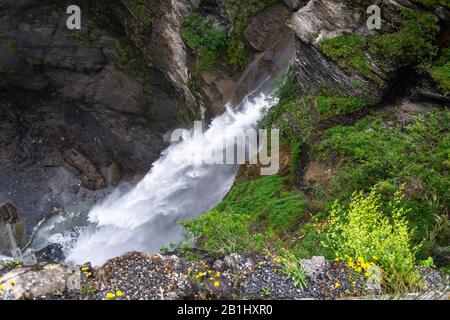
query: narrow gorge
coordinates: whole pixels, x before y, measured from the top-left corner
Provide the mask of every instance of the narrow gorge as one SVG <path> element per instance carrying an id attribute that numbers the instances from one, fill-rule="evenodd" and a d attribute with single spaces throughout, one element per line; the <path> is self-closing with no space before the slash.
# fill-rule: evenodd
<path id="1" fill-rule="evenodd" d="M 449 185 L 450 143 L 448 106 L 450 102 L 450 3 L 446 0 L 279 0 L 161 0 L 74 0 L 82 11 L 80 31 L 66 28 L 68 1 L 0 0 L 0 299 L 157 299 L 300 299 L 383 298 L 397 296 L 448 299 L 450 262 Z M 277 175 L 261 175 L 261 168 L 268 164 L 211 164 L 212 159 L 227 148 L 235 148 L 234 136 L 249 129 L 279 131 L 279 169 Z M 12 258 L 7 227 L 24 256 L 37 258 L 37 264 Z M 380 28 L 371 28 L 368 21 L 374 16 L 369 7 L 380 8 Z M 203 162 L 195 166 L 189 161 L 194 153 L 203 153 Z M 176 129 L 184 131 L 182 140 L 170 141 Z M 204 131 L 199 135 L 192 134 L 200 123 Z"/>

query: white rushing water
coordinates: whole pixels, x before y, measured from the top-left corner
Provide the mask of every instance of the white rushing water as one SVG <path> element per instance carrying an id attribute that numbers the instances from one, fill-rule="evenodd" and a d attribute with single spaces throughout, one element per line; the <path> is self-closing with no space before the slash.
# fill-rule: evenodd
<path id="1" fill-rule="evenodd" d="M 67 234 L 57 235 L 54 239 L 66 246 L 67 262 L 82 263 L 89 261 L 95 265 L 101 264 L 108 259 L 130 251 L 158 252 L 161 247 L 181 240 L 181 228 L 177 222 L 181 219 L 191 219 L 212 208 L 220 202 L 232 186 L 237 170 L 237 165 L 219 165 L 193 164 L 190 157 L 203 149 L 203 157 L 213 156 L 215 152 L 223 152 L 224 146 L 223 141 L 233 141 L 231 138 L 243 131 L 255 127 L 263 111 L 271 107 L 275 102 L 273 98 L 268 98 L 262 93 L 254 98 L 247 98 L 237 111 L 230 108 L 222 115 L 214 119 L 207 130 L 200 136 L 188 135 L 180 142 L 172 145 L 162 153 L 161 158 L 154 163 L 151 170 L 139 184 L 125 194 L 114 193 L 101 203 L 93 208 L 88 215 L 89 225 L 79 229 L 79 236 L 68 248 Z"/>

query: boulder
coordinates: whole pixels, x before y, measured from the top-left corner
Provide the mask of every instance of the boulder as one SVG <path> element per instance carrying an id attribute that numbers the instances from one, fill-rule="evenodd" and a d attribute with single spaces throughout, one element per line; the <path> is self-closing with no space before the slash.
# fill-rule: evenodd
<path id="1" fill-rule="evenodd" d="M 291 27 L 298 37 L 304 42 L 317 44 L 321 39 L 333 37 L 346 33 L 353 32 L 364 26 L 364 22 L 359 12 L 355 10 L 351 10 L 344 1 L 332 0 L 312 0 L 305 6 L 296 12 L 293 16 Z"/>
<path id="2" fill-rule="evenodd" d="M 14 269 L 0 277 L 0 285 L 2 289 L 0 292 L 0 299 L 11 300 L 30 300 L 39 298 L 50 297 L 56 292 L 65 292 L 69 287 L 73 288 L 75 286 L 69 281 L 76 271 L 73 268 L 59 264 L 47 264 L 47 265 L 36 267 L 26 267 Z"/>
<path id="3" fill-rule="evenodd" d="M 0 205 L 0 224 L 4 224 L 8 223 L 12 225 L 18 222 L 19 220 L 17 213 L 17 211 L 14 205 L 10 203 L 5 203 Z"/>
<path id="4" fill-rule="evenodd" d="M 116 162 L 114 162 L 108 167 L 107 172 L 107 181 L 110 186 L 117 186 L 121 179 L 121 169 L 118 163 Z"/>
<path id="5" fill-rule="evenodd" d="M 43 165 L 46 167 L 57 167 L 62 165 L 63 163 L 63 158 L 61 153 L 59 150 L 55 149 L 56 150 L 51 151 L 45 155 L 44 162 L 43 160 Z"/>
<path id="6" fill-rule="evenodd" d="M 285 6 L 281 5 L 272 6 L 264 10 L 255 16 L 251 18 L 245 31 L 243 32 L 246 39 L 255 50 L 263 52 L 272 48 L 283 36 L 286 31 L 288 31 L 285 22 L 291 13 L 289 11 Z"/>
<path id="7" fill-rule="evenodd" d="M 306 276 L 312 281 L 315 279 L 325 270 L 326 266 L 326 261 L 324 257 L 322 256 L 315 256 L 311 258 L 313 259 L 307 259 L 301 260 L 301 264 L 303 269 L 304 269 Z"/>
<path id="8" fill-rule="evenodd" d="M 105 188 L 106 186 L 105 180 L 99 171 L 96 166 L 93 165 L 91 161 L 78 151 L 74 149 L 68 149 L 64 154 L 64 161 L 74 168 L 79 171 L 81 175 L 82 185 L 87 188 L 91 190 L 97 190 Z"/>

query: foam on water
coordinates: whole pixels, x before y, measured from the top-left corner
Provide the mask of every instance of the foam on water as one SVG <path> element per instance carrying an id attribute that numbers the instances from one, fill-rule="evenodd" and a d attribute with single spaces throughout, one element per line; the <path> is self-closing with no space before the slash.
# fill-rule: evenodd
<path id="1" fill-rule="evenodd" d="M 52 237 L 52 240 L 62 244 L 65 248 L 68 262 L 81 263 L 89 261 L 95 265 L 101 264 L 108 259 L 130 251 L 158 252 L 161 247 L 181 240 L 181 228 L 177 222 L 181 219 L 191 219 L 212 208 L 221 201 L 232 186 L 237 171 L 238 165 L 220 165 L 192 164 L 192 155 L 203 151 L 204 157 L 212 156 L 217 152 L 223 152 L 224 142 L 231 143 L 233 137 L 245 130 L 255 127 L 263 111 L 270 108 L 276 101 L 261 94 L 254 98 L 245 100 L 237 111 L 230 108 L 222 115 L 214 119 L 208 129 L 201 136 L 187 135 L 181 142 L 171 145 L 152 166 L 151 170 L 139 184 L 131 190 L 123 194 L 117 191 L 91 210 L 88 216 L 88 225 L 78 230 L 76 239 L 65 233 Z"/>

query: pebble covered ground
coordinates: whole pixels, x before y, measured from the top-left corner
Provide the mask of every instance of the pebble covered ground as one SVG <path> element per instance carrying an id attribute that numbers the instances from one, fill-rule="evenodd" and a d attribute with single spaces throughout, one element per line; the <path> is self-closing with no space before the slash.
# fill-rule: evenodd
<path id="1" fill-rule="evenodd" d="M 328 261 L 321 257 L 301 261 L 306 277 L 305 288 L 294 282 L 293 274 L 287 275 L 282 259 L 263 255 L 245 255 L 233 254 L 225 256 L 212 256 L 205 253 L 166 255 L 138 253 L 134 252 L 110 260 L 99 268 L 93 268 L 89 263 L 79 267 L 81 276 L 80 286 L 76 291 L 56 292 L 36 297 L 36 299 L 83 299 L 106 300 L 143 300 L 204 299 L 253 299 L 257 300 L 290 299 L 359 299 L 376 298 L 380 299 L 401 298 L 383 295 L 379 295 L 366 285 L 366 277 L 348 267 L 344 262 Z M 423 279 L 423 286 L 429 289 L 424 294 L 404 296 L 411 299 L 438 298 L 450 291 L 449 277 L 432 268 L 420 268 Z M 0 266 L 0 275 L 13 268 L 23 267 L 10 262 Z"/>
<path id="2" fill-rule="evenodd" d="M 131 299 L 135 300 L 158 299 L 291 299 L 337 299 L 366 296 L 374 297 L 375 292 L 367 287 L 365 277 L 347 267 L 345 263 L 324 260 L 324 265 L 318 266 L 313 274 L 309 273 L 306 278 L 307 282 L 306 288 L 294 285 L 294 281 L 286 275 L 280 263 L 268 256 L 242 255 L 233 254 L 225 257 L 204 257 L 198 260 L 192 261 L 181 256 L 173 256 L 150 255 L 139 253 L 131 253 L 121 257 L 110 260 L 102 267 L 96 270 L 84 265 L 83 280 L 83 286 L 92 289 L 87 291 L 85 298 L 90 299 Z M 424 283 L 429 290 L 440 291 L 443 287 L 443 283 L 448 282 L 448 276 L 443 276 L 438 270 L 422 268 L 421 272 L 424 276 Z"/>

